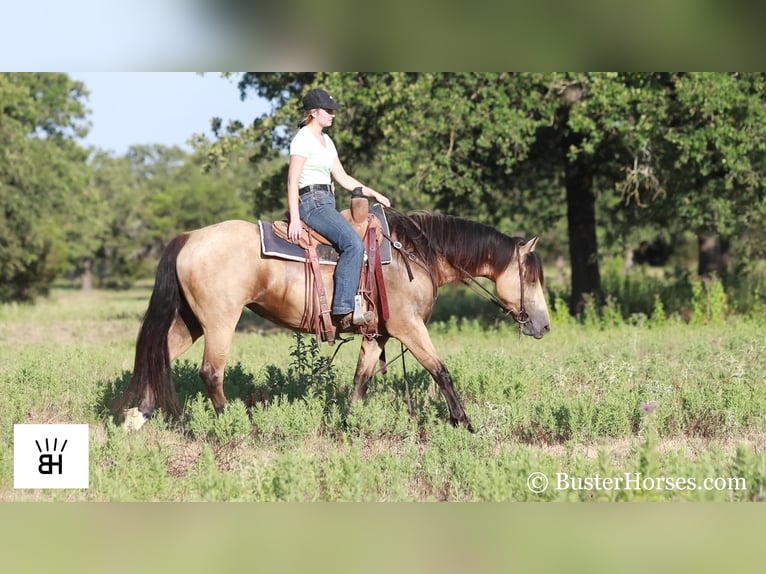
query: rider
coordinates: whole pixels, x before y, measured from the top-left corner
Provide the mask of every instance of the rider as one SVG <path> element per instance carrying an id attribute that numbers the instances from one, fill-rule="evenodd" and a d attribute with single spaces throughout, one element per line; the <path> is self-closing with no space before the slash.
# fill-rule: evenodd
<path id="1" fill-rule="evenodd" d="M 339 158 L 333 140 L 322 130 L 332 126 L 336 111 L 341 107 L 325 90 L 311 88 L 302 99 L 304 113 L 299 130 L 291 142 L 287 186 L 289 217 L 288 237 L 295 242 L 301 235 L 301 220 L 332 242 L 339 252 L 339 258 L 335 272 L 335 287 L 332 309 L 333 320 L 344 328 L 348 328 L 352 323 L 355 296 L 357 292 L 364 255 L 364 245 L 356 232 L 336 208 L 333 179 L 343 188 L 349 191 L 360 188 L 364 196 L 371 197 L 386 207 L 391 207 L 388 198 L 347 174 Z M 366 312 L 362 322 L 357 321 L 353 324 L 371 323 L 374 319 L 373 312 Z"/>

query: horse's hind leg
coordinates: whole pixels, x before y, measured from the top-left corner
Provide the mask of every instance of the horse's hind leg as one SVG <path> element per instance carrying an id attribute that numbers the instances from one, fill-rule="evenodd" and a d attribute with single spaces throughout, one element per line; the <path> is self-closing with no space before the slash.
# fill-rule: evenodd
<path id="1" fill-rule="evenodd" d="M 402 333 L 393 333 L 409 350 L 422 366 L 428 370 L 439 387 L 446 401 L 449 410 L 451 423 L 456 426 L 463 425 L 471 432 L 475 432 L 456 393 L 451 375 L 438 354 L 431 340 L 425 325 L 421 323 L 406 330 Z"/>
<path id="2" fill-rule="evenodd" d="M 182 308 L 169 330 L 168 339 L 169 358 L 171 363 L 188 350 L 191 346 L 203 333 L 202 329 L 198 321 L 188 308 Z"/>
<path id="3" fill-rule="evenodd" d="M 226 404 L 226 400 L 223 389 L 225 367 L 228 357 L 236 324 L 229 326 L 218 326 L 214 329 L 205 330 L 205 346 L 203 360 L 200 370 L 200 374 L 217 414 L 221 414 Z"/>
<path id="4" fill-rule="evenodd" d="M 369 383 L 375 371 L 378 359 L 381 357 L 385 345 L 389 338 L 388 336 L 380 336 L 370 340 L 363 339 L 354 378 L 354 391 L 352 395 L 352 402 L 364 399 L 367 393 Z"/>

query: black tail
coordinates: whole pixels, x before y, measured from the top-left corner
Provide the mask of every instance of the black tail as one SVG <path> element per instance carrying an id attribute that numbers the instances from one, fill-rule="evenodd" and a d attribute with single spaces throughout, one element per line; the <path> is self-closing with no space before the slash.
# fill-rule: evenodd
<path id="1" fill-rule="evenodd" d="M 181 307 L 183 297 L 179 285 L 176 270 L 177 257 L 189 237 L 185 234 L 177 237 L 170 242 L 165 249 L 158 265 L 152 295 L 138 335 L 133 374 L 130 382 L 115 407 L 118 416 L 127 408 L 134 407 L 136 402 L 143 400 L 148 386 L 150 392 L 148 403 L 144 401 L 138 408 L 148 416 L 155 405 L 174 417 L 181 413 L 173 381 L 168 346 L 168 332 Z"/>

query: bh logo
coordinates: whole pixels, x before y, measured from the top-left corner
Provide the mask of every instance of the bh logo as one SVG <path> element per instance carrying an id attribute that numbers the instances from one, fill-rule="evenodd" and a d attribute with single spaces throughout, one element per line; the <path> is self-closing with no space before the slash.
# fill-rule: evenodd
<path id="1" fill-rule="evenodd" d="M 89 488 L 89 429 L 87 424 L 15 424 L 14 429 L 14 488 Z"/>
<path id="2" fill-rule="evenodd" d="M 40 463 L 38 469 L 41 474 L 53 474 L 54 467 L 58 467 L 58 474 L 61 475 L 63 471 L 63 453 L 68 440 L 64 439 L 61 445 L 59 457 L 55 462 L 53 457 L 57 449 L 58 438 L 54 438 L 53 441 L 52 454 L 50 451 L 48 437 L 45 440 L 45 452 L 41 447 L 40 442 L 35 440 L 38 450 L 41 454 L 39 458 Z"/>

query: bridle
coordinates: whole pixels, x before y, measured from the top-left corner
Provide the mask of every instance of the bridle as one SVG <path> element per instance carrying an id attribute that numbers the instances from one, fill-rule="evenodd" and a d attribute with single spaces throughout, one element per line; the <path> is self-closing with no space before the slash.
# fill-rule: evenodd
<path id="1" fill-rule="evenodd" d="M 493 293 L 487 289 L 472 275 L 460 266 L 451 264 L 465 276 L 460 281 L 481 296 L 499 307 L 505 315 L 510 315 L 518 324 L 520 328 L 529 322 L 530 318 L 525 308 L 524 301 L 524 283 L 520 247 L 521 243 L 517 243 L 514 249 L 518 266 L 520 297 L 520 310 L 516 313 Z M 434 298 L 436 298 L 438 287 L 430 269 L 418 260 L 413 253 L 405 250 L 400 242 L 395 240 L 384 231 L 382 235 L 388 239 L 394 249 L 402 253 L 410 281 L 412 281 L 413 275 L 408 261 L 415 262 L 425 269 L 432 281 L 434 292 Z M 419 225 L 401 212 L 396 212 L 407 217 L 418 228 L 426 241 L 429 241 Z M 397 211 L 392 208 L 387 208 L 393 211 Z"/>
<path id="2" fill-rule="evenodd" d="M 464 269 L 459 266 L 455 266 L 464 276 L 461 282 L 467 286 L 484 298 L 498 306 L 507 315 L 511 315 L 516 322 L 521 326 L 529 322 L 530 318 L 525 308 L 524 301 L 524 285 L 520 247 L 518 243 L 515 248 L 519 277 L 520 299 L 520 309 L 516 313 L 493 293 L 487 289 L 473 276 Z"/>

